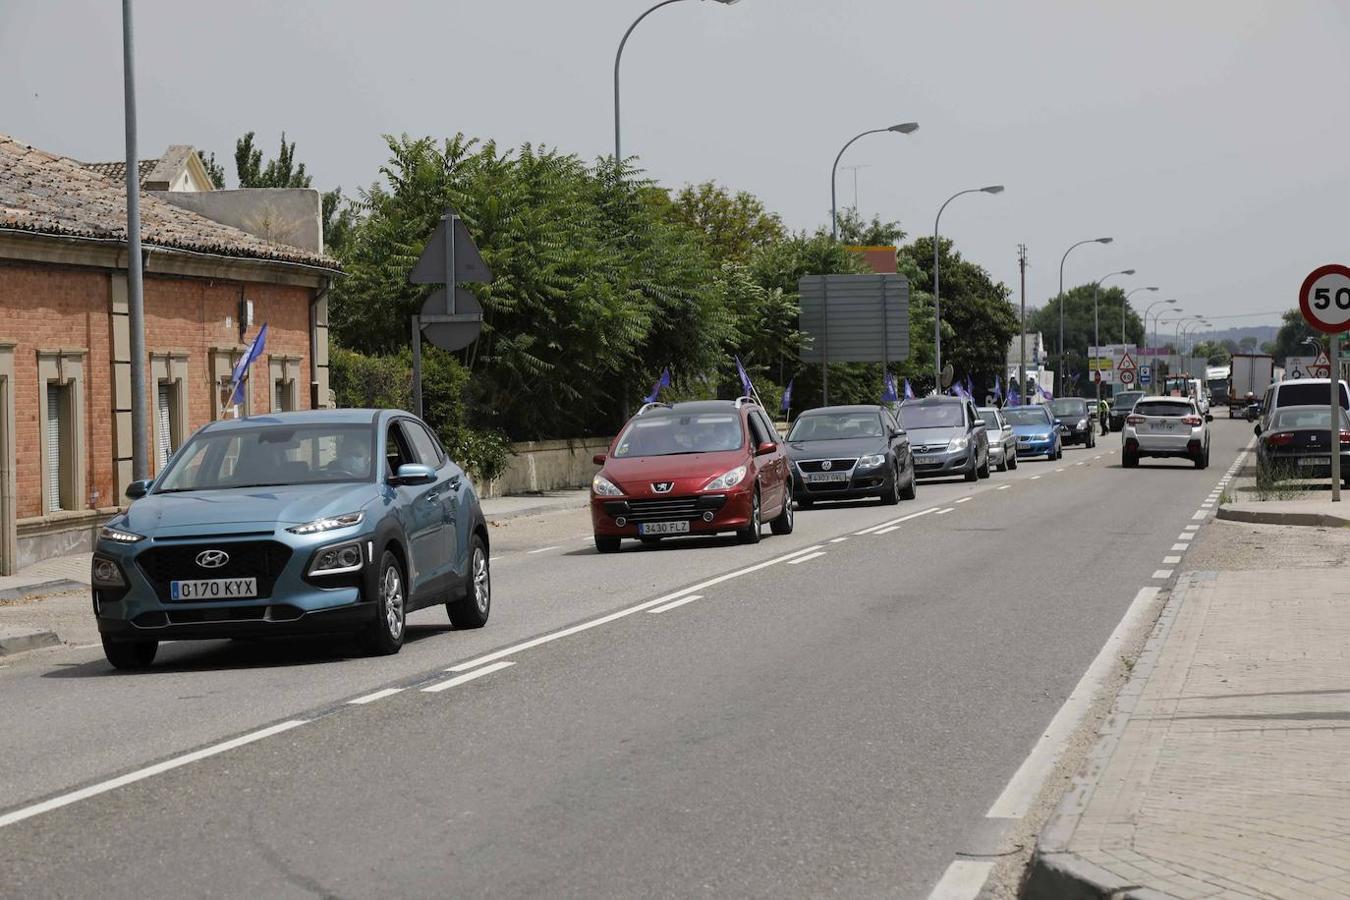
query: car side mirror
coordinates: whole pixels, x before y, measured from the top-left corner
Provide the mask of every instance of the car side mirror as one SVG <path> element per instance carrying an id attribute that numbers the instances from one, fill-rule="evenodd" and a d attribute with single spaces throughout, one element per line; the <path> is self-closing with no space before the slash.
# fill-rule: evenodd
<path id="1" fill-rule="evenodd" d="M 592 460 L 595 465 L 603 466 L 607 460 L 607 454 L 599 453 L 593 456 Z"/>
<path id="2" fill-rule="evenodd" d="M 134 500 L 146 496 L 152 483 L 152 480 L 137 480 L 128 484 L 125 491 L 125 495 L 127 499 Z"/>
<path id="3" fill-rule="evenodd" d="M 410 463 L 401 465 L 394 476 L 388 480 L 390 484 L 396 486 L 411 486 L 428 484 L 436 481 L 436 473 L 431 467 L 423 464 Z"/>
<path id="4" fill-rule="evenodd" d="M 754 452 L 755 457 L 771 454 L 777 450 L 778 445 L 770 441 L 764 441 L 757 445 Z"/>
<path id="5" fill-rule="evenodd" d="M 1258 424 L 1254 426 L 1254 432 L 1256 436 L 1260 436 L 1262 432 L 1262 427 Z"/>

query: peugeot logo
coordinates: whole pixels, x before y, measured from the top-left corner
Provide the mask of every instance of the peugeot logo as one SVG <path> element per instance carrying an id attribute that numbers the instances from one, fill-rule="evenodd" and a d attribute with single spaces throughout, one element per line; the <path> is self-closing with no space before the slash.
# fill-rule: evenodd
<path id="1" fill-rule="evenodd" d="M 828 471 L 832 469 L 832 460 L 825 460 L 821 465 L 821 469 L 824 471 Z"/>
<path id="2" fill-rule="evenodd" d="M 225 566 L 229 561 L 229 556 L 225 551 L 219 550 L 206 550 L 198 554 L 195 559 L 198 566 L 204 568 L 219 568 Z"/>
<path id="3" fill-rule="evenodd" d="M 665 482 L 656 482 L 651 484 L 653 492 L 663 494 L 668 493 L 673 489 L 674 483 L 669 481 Z"/>

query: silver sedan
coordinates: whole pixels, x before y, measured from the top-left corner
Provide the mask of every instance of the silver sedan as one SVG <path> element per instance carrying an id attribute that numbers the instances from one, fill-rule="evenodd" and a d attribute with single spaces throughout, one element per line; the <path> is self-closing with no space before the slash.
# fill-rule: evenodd
<path id="1" fill-rule="evenodd" d="M 985 423 L 989 442 L 989 460 L 1000 471 L 1006 471 L 1017 468 L 1016 435 L 997 407 L 980 407 L 978 411 Z"/>

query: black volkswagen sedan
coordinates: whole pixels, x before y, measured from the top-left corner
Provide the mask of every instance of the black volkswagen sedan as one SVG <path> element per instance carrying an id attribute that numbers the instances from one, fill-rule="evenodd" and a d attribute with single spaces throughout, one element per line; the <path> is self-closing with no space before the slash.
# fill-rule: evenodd
<path id="1" fill-rule="evenodd" d="M 794 495 L 800 505 L 806 507 L 817 501 L 879 496 L 885 505 L 916 497 L 915 479 L 908 438 L 889 411 L 881 406 L 859 405 L 817 408 L 803 413 L 794 423 L 787 437 L 787 449 L 792 468 Z"/>
<path id="2" fill-rule="evenodd" d="M 1279 408 L 1272 415 L 1267 430 L 1258 425 L 1254 428 L 1260 439 L 1257 446 L 1258 476 L 1263 480 L 1279 480 L 1291 478 L 1325 478 L 1330 476 L 1332 446 L 1339 446 L 1342 476 L 1350 487 L 1350 417 L 1344 409 L 1340 409 L 1338 433 L 1334 436 L 1329 427 L 1330 404 L 1321 406 L 1292 406 Z"/>

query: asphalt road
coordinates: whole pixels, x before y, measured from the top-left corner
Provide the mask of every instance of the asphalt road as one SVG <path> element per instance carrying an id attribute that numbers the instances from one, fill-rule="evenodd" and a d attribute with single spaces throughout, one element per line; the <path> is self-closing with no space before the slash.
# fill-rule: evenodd
<path id="1" fill-rule="evenodd" d="M 112 676 L 97 647 L 34 654 L 0 669 L 0 894 L 19 896 L 238 896 L 925 896 L 967 842 L 1141 589 L 1167 584 L 1161 561 L 1251 434 L 1246 423 L 1215 419 L 1211 469 L 1147 461 L 1137 471 L 1120 469 L 1117 437 L 977 483 L 923 482 L 917 499 L 892 508 L 860 503 L 801 512 L 795 534 L 741 547 L 729 539 L 685 541 L 601 557 L 592 549 L 582 512 L 510 523 L 494 530 L 494 615 L 482 632 L 452 632 L 441 609 L 410 617 L 410 642 L 397 658 L 367 659 L 334 642 L 168 644 L 150 673 Z M 261 730 L 272 732 L 216 753 L 220 743 Z"/>

